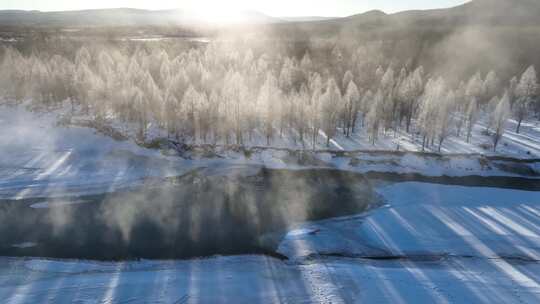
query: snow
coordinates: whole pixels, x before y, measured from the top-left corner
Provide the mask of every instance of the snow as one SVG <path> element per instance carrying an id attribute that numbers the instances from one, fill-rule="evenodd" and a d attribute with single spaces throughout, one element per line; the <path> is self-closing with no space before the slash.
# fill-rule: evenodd
<path id="1" fill-rule="evenodd" d="M 491 188 L 467 187 L 408 182 L 378 186 L 377 191 L 386 199 L 386 205 L 367 214 L 308 223 L 289 232 L 279 248 L 291 258 L 284 261 L 265 256 L 249 255 L 178 261 L 145 261 L 105 262 L 27 258 L 0 258 L 0 297 L 7 303 L 305 303 L 534 303 L 540 301 L 540 264 L 538 258 L 540 250 L 540 194 L 536 192 Z M 304 252 L 294 251 L 284 252 L 286 248 L 304 248 Z M 372 259 L 387 256 L 395 259 Z"/>
<path id="2" fill-rule="evenodd" d="M 540 196 L 538 192 L 491 188 L 439 185 L 415 182 L 378 185 L 377 191 L 386 204 L 365 214 L 302 224 L 286 234 L 277 250 L 289 260 L 254 255 L 175 261 L 136 261 L 108 262 L 0 257 L 0 297 L 4 303 L 320 303 L 532 303 L 540 302 Z M 185 159 L 164 156 L 159 151 L 142 148 L 130 141 L 118 142 L 87 128 L 58 126 L 56 115 L 31 113 L 21 107 L 1 106 L 0 111 L 0 198 L 56 197 L 68 194 L 99 193 L 141 184 L 146 178 L 179 175 L 199 167 L 208 175 L 236 174 L 251 175 L 262 167 L 295 169 L 330 168 L 359 172 L 419 173 L 428 176 L 512 176 L 536 178 L 520 171 L 540 172 L 539 162 L 519 163 L 521 170 L 515 171 L 504 169 L 511 161 L 486 159 L 478 155 L 456 155 L 444 157 L 426 155 L 358 152 L 351 155 L 340 155 L 329 151 L 313 153 L 312 163 L 302 164 L 287 151 L 276 149 L 263 149 L 248 157 L 242 153 L 231 151 L 218 151 L 223 158 L 207 159 L 203 158 Z M 526 151 L 537 157 L 540 134 L 539 126 L 527 123 L 522 134 L 507 133 L 500 150 L 504 155 L 527 157 Z M 442 148 L 452 152 L 480 152 L 477 138 L 470 145 L 451 139 Z M 338 137 L 334 141 L 345 150 L 362 147 L 360 138 L 344 139 Z M 36 200 L 32 208 L 53 208 L 68 203 L 59 198 L 54 200 Z M 396 141 L 386 138 L 374 148 L 391 150 Z M 414 150 L 417 144 L 402 138 L 401 147 Z M 22 242 L 10 245 L 20 249 L 37 244 Z M 474 132 L 481 132 L 480 125 Z"/>
<path id="3" fill-rule="evenodd" d="M 10 259 L 1 259 L 2 270 L 9 269 L 11 277 L 1 276 L 0 293 L 7 303 L 249 303 L 490 303 L 537 302 L 540 295 L 540 290 L 535 282 L 539 280 L 539 267 L 535 264 L 512 263 L 505 273 L 491 261 L 472 259 L 448 259 L 437 263 L 421 261 L 360 261 L 349 259 L 330 259 L 315 263 L 300 265 L 291 265 L 271 258 L 260 256 L 239 256 L 235 257 L 219 257 L 205 260 L 164 262 L 150 266 L 143 262 L 113 263 L 106 265 L 99 263 L 91 266 L 89 262 L 58 262 L 42 260 L 25 261 Z M 135 269 L 126 269 L 126 264 L 130 264 Z M 516 277 L 517 271 L 523 275 Z M 38 270 L 31 269 L 39 265 Z"/>
<path id="4" fill-rule="evenodd" d="M 31 204 L 30 207 L 36 209 L 46 209 L 58 207 L 61 207 L 69 205 L 78 204 L 82 204 L 87 203 L 87 201 L 81 200 L 75 200 L 71 201 L 57 201 L 51 202 L 45 201 Z"/>
<path id="5" fill-rule="evenodd" d="M 386 206 L 365 215 L 311 224 L 299 228 L 319 232 L 308 234 L 289 234 L 281 244 L 278 251 L 292 259 L 304 258 L 311 255 L 330 254 L 340 254 L 358 256 L 408 256 L 415 255 L 432 256 L 436 255 L 471 256 L 490 258 L 507 257 L 516 257 L 532 260 L 540 260 L 540 192 L 535 192 L 492 188 L 439 185 L 411 182 L 393 184 L 376 189 L 386 202 Z"/>
<path id="6" fill-rule="evenodd" d="M 230 172 L 244 166 L 246 174 L 262 166 L 277 169 L 331 168 L 362 173 L 371 172 L 416 173 L 428 176 L 466 176 L 470 175 L 491 176 L 507 176 L 536 178 L 540 177 L 540 161 L 519 164 L 519 172 L 508 168 L 517 164 L 504 160 L 487 160 L 481 155 L 453 155 L 443 157 L 427 154 L 358 151 L 346 156 L 340 156 L 330 151 L 310 152 L 311 161 L 300 163 L 298 157 L 283 149 L 256 148 L 251 155 L 224 149 L 216 151 L 220 157 L 213 158 L 195 157 L 188 159 L 172 156 L 164 156 L 161 151 L 143 148 L 130 141 L 116 141 L 89 128 L 59 126 L 57 115 L 68 109 L 51 113 L 30 112 L 23 106 L 0 105 L 0 141 L 2 145 L 0 152 L 0 198 L 22 199 L 36 197 L 58 197 L 109 192 L 141 185 L 149 178 L 158 178 L 181 175 L 196 168 L 205 168 L 209 171 Z M 537 146 L 540 138 L 540 128 L 525 124 L 520 138 L 532 147 Z M 351 145 L 344 142 L 351 139 L 336 138 L 340 145 L 347 150 L 354 148 L 386 148 L 382 146 Z M 518 151 L 525 151 L 515 146 Z"/>
<path id="7" fill-rule="evenodd" d="M 131 141 L 120 142 L 99 134 L 92 129 L 76 127 L 68 128 L 56 125 L 58 120 L 55 114 L 29 112 L 23 107 L 1 106 L 0 111 L 0 140 L 2 147 L 0 151 L 0 197 L 11 197 L 19 199 L 31 197 L 61 196 L 66 193 L 79 194 L 98 193 L 116 190 L 142 182 L 143 178 L 157 176 L 161 177 L 181 173 L 187 165 L 179 166 L 177 161 L 161 155 L 159 151 L 141 148 Z"/>
<path id="8" fill-rule="evenodd" d="M 492 151 L 493 141 L 491 136 L 486 134 L 487 119 L 483 118 L 474 126 L 470 142 L 467 142 L 463 130 L 460 138 L 452 134 L 443 142 L 440 153 L 445 154 L 480 154 L 488 156 L 504 156 L 525 159 L 540 159 L 540 121 L 523 121 L 520 134 L 516 133 L 517 121 L 509 120 L 506 126 L 504 135 L 500 141 L 496 151 Z M 397 132 L 389 131 L 385 134 L 381 133 L 374 145 L 365 131 L 356 132 L 349 137 L 344 136 L 341 132 L 337 132 L 336 136 L 330 140 L 330 146 L 326 145 L 327 137 L 324 132 L 319 131 L 315 150 L 353 151 L 391 151 L 424 152 L 439 153 L 438 145 L 429 146 L 422 150 L 422 136 L 406 133 L 404 129 Z M 313 149 L 312 143 L 308 141 L 304 145 L 294 136 L 284 134 L 282 137 L 278 136 L 273 138 L 270 146 L 274 148 L 307 149 Z M 266 147 L 267 143 L 264 135 L 255 133 L 254 137 L 245 145 L 249 147 Z M 160 134 L 155 130 L 153 134 Z M 217 144 L 224 144 L 222 141 Z"/>

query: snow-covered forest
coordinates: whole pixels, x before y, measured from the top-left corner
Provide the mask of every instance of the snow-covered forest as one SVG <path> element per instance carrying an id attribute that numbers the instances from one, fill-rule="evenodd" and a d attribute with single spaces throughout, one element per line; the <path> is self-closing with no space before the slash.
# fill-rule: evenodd
<path id="1" fill-rule="evenodd" d="M 85 115 L 97 122 L 112 121 L 127 125 L 140 141 L 148 140 L 150 130 L 158 130 L 171 139 L 190 144 L 203 143 L 245 145 L 262 142 L 271 147 L 276 139 L 287 137 L 304 149 L 314 149 L 322 135 L 327 146 L 336 135 L 348 137 L 363 131 L 374 145 L 381 136 L 404 132 L 420 141 L 423 149 L 438 150 L 449 137 L 458 137 L 470 142 L 475 126 L 481 119 L 486 122 L 486 131 L 492 139 L 491 149 L 496 150 L 508 120 L 514 119 L 518 134 L 523 120 L 540 118 L 536 67 L 531 66 L 509 79 L 499 77 L 495 71 L 479 71 L 462 80 L 448 79 L 412 64 L 412 59 L 403 64 L 382 55 L 381 42 L 373 42 L 344 49 L 335 45 L 324 49 L 304 50 L 298 56 L 275 46 L 267 51 L 228 41 L 214 41 L 199 47 L 182 48 L 172 43 L 167 46 L 154 44 L 135 47 L 101 44 L 84 44 L 69 51 L 20 52 L 13 48 L 4 48 L 1 59 L 0 89 L 4 99 L 14 102 L 29 101 L 33 106 L 49 111 L 70 105 L 72 116 Z"/>
<path id="2" fill-rule="evenodd" d="M 69 303 L 106 303 L 111 304 L 186 303 L 344 303 L 540 303 L 540 17 L 540 0 L 330 1 L 217 1 L 129 1 L 90 1 L 34 0 L 0 4 L 0 300 L 0 304 Z"/>

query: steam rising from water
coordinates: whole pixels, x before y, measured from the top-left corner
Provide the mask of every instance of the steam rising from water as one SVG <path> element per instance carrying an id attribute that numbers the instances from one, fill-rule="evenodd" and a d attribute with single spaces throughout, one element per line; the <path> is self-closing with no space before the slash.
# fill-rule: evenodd
<path id="1" fill-rule="evenodd" d="M 182 258 L 218 254 L 273 252 L 281 233 L 300 222 L 361 212 L 378 201 L 368 182 L 361 176 L 328 170 L 286 171 L 264 169 L 254 174 L 242 170 L 221 175 L 211 175 L 203 171 L 196 171 L 181 177 L 171 179 L 163 184 L 144 187 L 138 190 L 83 198 L 90 203 L 70 205 L 49 204 L 50 209 L 35 209 L 27 207 L 34 202 L 3 202 L 11 207 L 1 213 L 0 233 L 11 232 L 5 241 L 10 244 L 33 241 L 38 246 L 26 248 L 12 247 L 1 249 L 2 254 L 24 254 L 63 257 L 108 259 L 131 258 Z M 26 218 L 23 222 L 12 220 L 14 216 Z"/>

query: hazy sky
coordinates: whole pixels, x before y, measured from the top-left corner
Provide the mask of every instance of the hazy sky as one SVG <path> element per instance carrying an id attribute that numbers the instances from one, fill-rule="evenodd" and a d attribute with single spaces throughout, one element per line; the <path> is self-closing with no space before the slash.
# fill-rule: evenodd
<path id="1" fill-rule="evenodd" d="M 438 8 L 454 6 L 467 2 L 467 0 L 341 0 L 213 0 L 84 0 L 0 0 L 0 9 L 17 9 L 50 11 L 121 7 L 126 7 L 150 9 L 190 8 L 207 10 L 214 14 L 243 10 L 256 10 L 274 16 L 344 16 L 359 13 L 373 9 L 379 9 L 389 13 L 399 11 L 411 9 L 419 9 Z"/>

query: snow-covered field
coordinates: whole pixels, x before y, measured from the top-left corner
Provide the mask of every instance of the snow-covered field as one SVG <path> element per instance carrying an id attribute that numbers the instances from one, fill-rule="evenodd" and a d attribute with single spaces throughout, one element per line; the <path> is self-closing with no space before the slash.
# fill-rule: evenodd
<path id="1" fill-rule="evenodd" d="M 379 256 L 397 257 L 402 256 L 480 256 L 490 258 L 505 257 L 540 261 L 540 208 L 540 192 L 510 190 L 494 188 L 468 187 L 429 184 L 413 182 L 404 182 L 381 187 L 376 190 L 387 200 L 387 206 L 375 210 L 369 214 L 309 224 L 299 228 L 301 232 L 291 231 L 280 246 L 279 251 L 292 259 L 301 259 L 307 256 L 324 254 L 328 255 Z"/>
<path id="2" fill-rule="evenodd" d="M 303 224 L 285 236 L 277 250 L 289 260 L 281 260 L 264 256 L 238 256 L 179 261 L 141 261 L 107 262 L 0 257 L 0 297 L 3 303 L 328 303 L 533 303 L 540 302 L 540 192 L 406 182 L 379 185 L 376 190 L 384 198 L 386 205 L 367 214 Z M 231 167 L 253 168 L 257 166 L 294 169 L 321 167 L 361 172 L 369 171 L 461 176 L 476 175 L 538 178 L 539 162 L 520 163 L 518 169 L 508 169 L 506 160 L 487 160 L 479 155 L 442 157 L 408 154 L 360 153 L 345 156 L 327 152 L 314 153 L 308 162 L 300 162 L 284 150 L 263 150 L 249 156 L 240 152 L 220 151 L 221 158 L 181 158 L 162 155 L 160 151 L 142 148 L 130 141 L 119 142 L 86 128 L 56 126 L 57 115 L 31 113 L 22 108 L 0 106 L 0 198 L 48 197 L 109 191 L 140 184 L 147 178 L 179 175 L 195 168 L 208 168 L 206 174 L 226 174 Z M 540 130 L 535 125 L 527 124 L 522 135 L 507 133 L 500 151 L 506 156 L 539 157 Z M 447 142 L 445 152 L 483 152 L 471 145 Z M 362 145 L 350 145 L 338 138 L 336 148 L 359 149 Z M 392 150 L 393 139 L 388 138 L 391 144 L 374 148 Z M 47 203 L 36 202 L 32 208 L 48 208 Z M 22 242 L 19 246 L 33 246 Z"/>
<path id="3" fill-rule="evenodd" d="M 142 148 L 130 141 L 120 142 L 99 134 L 92 129 L 75 127 L 68 128 L 57 126 L 58 117 L 50 113 L 41 114 L 27 111 L 22 107 L 11 107 L 3 106 L 0 110 L 0 142 L 2 147 L 0 154 L 0 197 L 9 197 L 22 198 L 36 196 L 49 196 L 60 195 L 64 192 L 87 193 L 110 191 L 139 182 L 144 177 L 181 173 L 184 167 L 179 167 L 177 162 L 171 161 L 164 157 L 157 151 Z"/>
<path id="4" fill-rule="evenodd" d="M 308 224 L 290 232 L 279 248 L 291 258 L 287 261 L 261 256 L 214 257 L 208 259 L 177 261 L 104 262 L 9 258 L 0 258 L 0 296 L 5 303 L 535 303 L 540 301 L 540 265 L 538 258 L 540 251 L 540 195 L 536 192 L 482 188 L 472 188 L 415 183 L 399 183 L 379 187 L 377 191 L 385 198 L 388 206 L 363 216 L 344 218 Z M 360 257 L 386 257 L 396 255 L 395 259 L 369 259 Z"/>
<path id="5" fill-rule="evenodd" d="M 264 149 L 247 156 L 243 153 L 222 150 L 216 158 L 196 157 L 189 159 L 163 155 L 160 151 L 143 148 L 130 141 L 116 141 L 89 128 L 59 126 L 57 113 L 31 113 L 22 106 L 14 107 L 3 105 L 0 109 L 0 177 L 0 198 L 14 198 L 45 197 L 108 192 L 142 183 L 145 178 L 181 175 L 195 168 L 211 167 L 214 171 L 225 170 L 232 166 L 265 166 L 271 168 L 301 169 L 311 167 L 335 168 L 358 172 L 380 172 L 417 173 L 429 176 L 463 176 L 470 175 L 493 176 L 522 176 L 535 178 L 540 176 L 540 162 L 513 164 L 518 170 L 508 169 L 508 163 L 503 160 L 488 161 L 481 155 L 458 155 L 444 157 L 416 154 L 369 153 L 363 152 L 342 156 L 326 152 L 311 153 L 309 162 L 300 162 L 287 151 L 276 149 Z M 540 134 L 539 127 L 532 125 L 525 125 L 522 141 L 523 145 L 518 147 L 518 143 L 510 144 L 511 137 L 504 138 L 510 148 L 508 155 L 527 157 L 526 151 L 533 151 L 529 156 L 537 157 Z M 394 150 L 389 146 L 380 146 L 344 144 L 352 139 L 340 140 L 340 145 L 349 149 L 367 148 Z M 479 152 L 460 148 L 462 143 L 450 152 Z M 387 140 L 395 140 L 390 135 Z"/>

